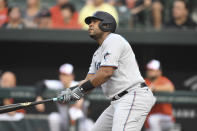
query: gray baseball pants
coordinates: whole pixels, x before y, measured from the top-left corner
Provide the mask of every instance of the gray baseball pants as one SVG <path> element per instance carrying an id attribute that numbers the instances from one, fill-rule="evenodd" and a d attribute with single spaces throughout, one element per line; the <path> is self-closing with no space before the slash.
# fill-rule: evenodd
<path id="1" fill-rule="evenodd" d="M 148 114 L 152 107 L 155 103 L 156 99 L 153 95 L 151 91 L 148 87 L 144 87 L 142 88 L 138 85 L 135 87 L 133 87 L 127 91 L 130 91 L 119 99 L 114 101 L 111 101 L 111 105 L 103 112 L 96 122 L 94 126 L 92 131 L 140 131 Z"/>

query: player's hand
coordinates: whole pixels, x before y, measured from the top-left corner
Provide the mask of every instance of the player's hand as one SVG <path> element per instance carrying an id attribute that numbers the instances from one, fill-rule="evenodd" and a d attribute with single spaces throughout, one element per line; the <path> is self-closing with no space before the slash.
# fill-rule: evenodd
<path id="1" fill-rule="evenodd" d="M 72 90 L 69 88 L 68 88 L 60 93 L 58 96 L 58 102 L 63 103 L 67 102 L 74 101 L 78 100 L 84 96 L 84 95 L 81 91 L 79 87 L 76 88 Z"/>
<path id="2" fill-rule="evenodd" d="M 84 96 L 84 92 L 83 94 L 80 88 L 81 87 L 78 87 L 76 88 L 73 90 L 72 89 L 71 100 L 74 101 L 79 100 Z"/>
<path id="3" fill-rule="evenodd" d="M 60 92 L 62 93 L 58 94 L 58 98 L 57 96 L 58 99 L 58 102 L 61 103 L 63 103 L 71 101 L 71 91 L 72 93 L 71 89 L 67 88 L 66 90 Z"/>

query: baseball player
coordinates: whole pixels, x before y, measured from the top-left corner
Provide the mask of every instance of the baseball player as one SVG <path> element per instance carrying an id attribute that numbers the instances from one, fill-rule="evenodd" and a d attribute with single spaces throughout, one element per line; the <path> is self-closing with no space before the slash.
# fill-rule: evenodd
<path id="1" fill-rule="evenodd" d="M 101 86 L 104 93 L 110 100 L 111 98 L 111 103 L 107 109 L 103 112 L 96 122 L 92 130 L 93 131 L 140 131 L 142 127 L 146 117 L 155 102 L 155 98 L 150 89 L 146 85 L 141 75 L 136 61 L 135 56 L 129 43 L 120 35 L 114 33 L 116 29 L 116 22 L 112 15 L 105 12 L 98 11 L 93 14 L 93 16 L 90 16 L 85 19 L 85 23 L 89 25 L 89 29 L 88 30 L 90 37 L 97 41 L 99 47 L 94 54 L 92 60 L 88 73 L 85 80 L 81 81 L 79 85 L 75 88 L 69 88 L 61 92 L 58 97 L 60 102 L 66 102 L 79 100 L 81 98 L 86 94 L 95 88 Z"/>

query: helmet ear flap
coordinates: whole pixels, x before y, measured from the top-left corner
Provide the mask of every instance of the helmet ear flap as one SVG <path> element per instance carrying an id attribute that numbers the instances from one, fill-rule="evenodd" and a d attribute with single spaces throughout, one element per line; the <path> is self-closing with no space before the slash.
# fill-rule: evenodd
<path id="1" fill-rule="evenodd" d="M 99 27 L 102 31 L 107 32 L 112 30 L 111 24 L 107 23 L 104 23 L 104 21 L 102 21 L 99 23 Z"/>
<path id="2" fill-rule="evenodd" d="M 109 30 L 103 26 L 104 24 L 102 20 L 99 24 L 99 27 L 102 31 L 107 32 Z"/>

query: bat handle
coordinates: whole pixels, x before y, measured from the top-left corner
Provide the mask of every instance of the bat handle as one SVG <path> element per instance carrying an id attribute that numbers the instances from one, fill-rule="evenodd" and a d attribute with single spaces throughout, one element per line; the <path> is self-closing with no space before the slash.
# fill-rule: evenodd
<path id="1" fill-rule="evenodd" d="M 60 98 L 52 98 L 53 102 L 62 101 L 63 99 L 63 97 L 58 97 Z"/>

